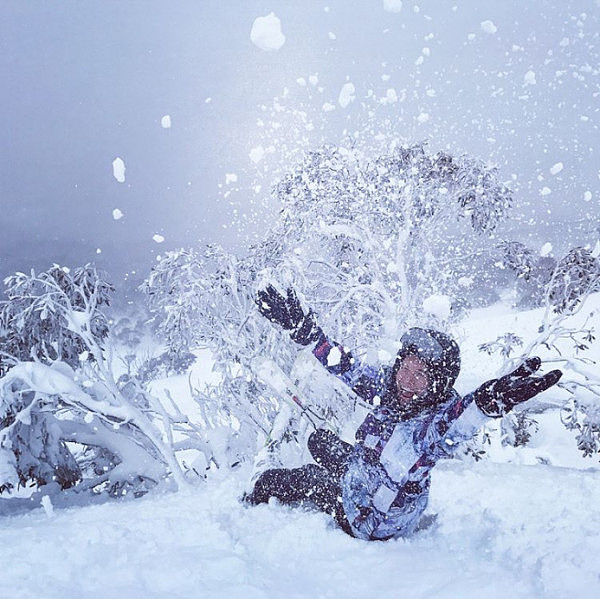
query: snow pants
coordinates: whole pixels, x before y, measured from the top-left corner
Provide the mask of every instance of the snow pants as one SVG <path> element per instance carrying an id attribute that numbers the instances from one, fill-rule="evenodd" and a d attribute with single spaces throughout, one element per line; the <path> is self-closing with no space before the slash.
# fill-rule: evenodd
<path id="1" fill-rule="evenodd" d="M 253 504 L 266 503 L 272 496 L 285 504 L 313 507 L 333 516 L 338 525 L 348 534 L 353 536 L 342 506 L 340 479 L 346 469 L 347 460 L 352 450 L 352 446 L 342 441 L 329 431 L 319 429 L 312 433 L 308 441 L 308 448 L 317 464 L 310 464 L 294 469 L 273 469 L 265 471 L 256 481 L 253 492 L 246 496 L 246 501 Z"/>

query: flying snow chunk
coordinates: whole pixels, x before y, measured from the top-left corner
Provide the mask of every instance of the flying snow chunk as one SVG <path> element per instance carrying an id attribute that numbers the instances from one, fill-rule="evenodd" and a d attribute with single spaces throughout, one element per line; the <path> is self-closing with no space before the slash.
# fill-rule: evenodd
<path id="1" fill-rule="evenodd" d="M 536 83 L 536 76 L 534 71 L 533 70 L 529 70 L 524 76 L 524 84 L 527 85 L 535 85 Z"/>
<path id="2" fill-rule="evenodd" d="M 170 115 L 164 115 L 161 119 L 161 127 L 167 129 L 171 127 L 171 119 Z"/>
<path id="3" fill-rule="evenodd" d="M 152 238 L 156 243 L 163 243 L 165 239 L 164 236 L 158 234 L 154 234 Z"/>
<path id="4" fill-rule="evenodd" d="M 588 202 L 592 199 L 592 195 L 591 191 L 585 191 L 584 193 L 583 200 L 587 202 Z"/>
<path id="5" fill-rule="evenodd" d="M 256 18 L 253 23 L 250 34 L 251 40 L 256 46 L 265 51 L 275 51 L 280 49 L 285 43 L 285 37 L 281 30 L 281 23 L 278 17 L 273 12 L 266 16 Z"/>
<path id="6" fill-rule="evenodd" d="M 337 37 L 334 32 L 329 32 L 328 35 L 329 39 L 332 40 L 332 41 L 337 39 Z"/>
<path id="7" fill-rule="evenodd" d="M 398 100 L 397 92 L 394 88 L 390 88 L 386 91 L 386 95 L 385 100 L 388 103 L 396 103 Z"/>
<path id="8" fill-rule="evenodd" d="M 497 28 L 494 23 L 490 20 L 485 20 L 480 23 L 480 26 L 483 32 L 490 34 L 494 34 L 497 32 Z"/>
<path id="9" fill-rule="evenodd" d="M 331 103 L 327 102 L 323 104 L 322 109 L 323 112 L 330 112 L 334 110 L 335 110 L 335 105 Z"/>
<path id="10" fill-rule="evenodd" d="M 125 181 L 125 172 L 126 168 L 123 160 L 119 156 L 113 160 L 112 164 L 113 168 L 113 175 L 116 180 L 121 183 Z"/>
<path id="11" fill-rule="evenodd" d="M 550 172 L 553 176 L 557 174 L 563 170 L 564 166 L 562 162 L 559 162 L 555 164 L 550 168 Z"/>
<path id="12" fill-rule="evenodd" d="M 436 317 L 441 320 L 445 320 L 450 316 L 451 308 L 451 301 L 448 295 L 435 294 L 425 299 L 422 305 L 425 312 Z"/>
<path id="13" fill-rule="evenodd" d="M 237 182 L 238 179 L 237 174 L 233 173 L 226 173 L 225 178 L 225 183 L 228 185 Z"/>
<path id="14" fill-rule="evenodd" d="M 547 257 L 552 251 L 553 247 L 551 243 L 547 242 L 541 247 L 540 252 L 540 256 L 543 257 Z"/>
<path id="15" fill-rule="evenodd" d="M 397 13 L 401 11 L 403 4 L 402 0 L 383 0 L 383 9 L 388 12 L 392 12 Z"/>
<path id="16" fill-rule="evenodd" d="M 265 151 L 262 145 L 258 146 L 250 150 L 249 155 L 250 160 L 256 164 L 262 160 L 263 160 L 265 153 Z"/>
<path id="17" fill-rule="evenodd" d="M 117 208 L 112 211 L 112 215 L 114 220 L 120 220 L 124 215 L 121 210 Z"/>
<path id="18" fill-rule="evenodd" d="M 540 194 L 544 196 L 552 193 L 551 189 L 546 186 L 540 190 Z"/>
<path id="19" fill-rule="evenodd" d="M 417 120 L 420 123 L 425 123 L 429 121 L 430 119 L 430 115 L 427 113 L 423 112 L 418 115 Z"/>
<path id="20" fill-rule="evenodd" d="M 355 87 L 352 83 L 348 82 L 343 85 L 343 86 L 340 92 L 338 100 L 339 105 L 343 108 L 346 108 L 355 98 Z"/>

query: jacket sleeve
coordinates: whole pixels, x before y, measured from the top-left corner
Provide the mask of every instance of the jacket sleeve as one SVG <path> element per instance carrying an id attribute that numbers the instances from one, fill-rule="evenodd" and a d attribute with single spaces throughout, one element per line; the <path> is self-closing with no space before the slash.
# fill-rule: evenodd
<path id="1" fill-rule="evenodd" d="M 383 388 L 384 373 L 380 370 L 363 364 L 341 345 L 328 339 L 325 335 L 321 335 L 312 352 L 317 359 L 327 370 L 345 383 L 361 398 L 371 404 L 377 403 Z"/>
<path id="2" fill-rule="evenodd" d="M 446 406 L 444 410 L 436 415 L 427 430 L 426 450 L 429 457 L 436 459 L 447 457 L 451 457 L 462 442 L 470 440 L 489 418 L 476 406 L 472 392 L 462 397 L 455 391 L 453 391 L 453 398 Z"/>

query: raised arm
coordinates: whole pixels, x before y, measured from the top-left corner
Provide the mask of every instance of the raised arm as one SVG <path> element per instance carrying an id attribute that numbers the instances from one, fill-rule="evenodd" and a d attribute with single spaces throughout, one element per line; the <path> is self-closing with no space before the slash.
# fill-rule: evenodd
<path id="1" fill-rule="evenodd" d="M 461 442 L 470 439 L 479 429 L 489 417 L 498 418 L 511 411 L 515 406 L 528 400 L 556 384 L 563 374 L 560 370 L 554 370 L 544 375 L 535 376 L 541 365 L 541 360 L 537 357 L 530 357 L 514 371 L 498 379 L 489 380 L 472 392 L 461 398 L 457 393 L 443 412 L 436 415 L 427 433 L 432 442 L 439 434 L 439 441 L 431 443 L 432 454 L 441 457 L 452 453 Z"/>
<path id="2" fill-rule="evenodd" d="M 293 289 L 288 288 L 284 297 L 274 286 L 270 285 L 258 292 L 256 303 L 261 314 L 290 333 L 290 337 L 297 343 L 304 346 L 314 345 L 312 352 L 317 359 L 329 372 L 337 377 L 350 387 L 361 398 L 370 403 L 376 400 L 377 394 L 381 387 L 381 373 L 377 370 L 363 364 L 339 344 L 328 339 L 318 325 L 312 310 L 304 311 Z"/>

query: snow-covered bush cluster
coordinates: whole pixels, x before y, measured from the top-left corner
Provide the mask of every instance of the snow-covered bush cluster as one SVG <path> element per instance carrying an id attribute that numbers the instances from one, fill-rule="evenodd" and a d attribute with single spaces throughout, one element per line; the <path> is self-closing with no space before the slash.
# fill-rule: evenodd
<path id="1" fill-rule="evenodd" d="M 105 311 L 109 304 L 112 288 L 94 268 L 88 265 L 71 271 L 56 265 L 46 272 L 14 275 L 5 281 L 7 299 L 0 302 L 0 347 L 7 372 L 0 380 L 0 491 L 19 494 L 21 488 L 26 487 L 29 493 L 51 494 L 59 489 L 73 488 L 74 493 L 108 494 L 119 496 L 130 493 L 137 495 L 168 479 L 181 480 L 181 473 L 172 448 L 168 441 L 171 423 L 161 406 L 141 386 L 132 392 L 130 380 L 127 385 L 115 380 L 111 364 L 108 316 Z"/>
<path id="2" fill-rule="evenodd" d="M 299 386 L 317 412 L 335 428 L 340 429 L 352 413 L 354 402 L 344 387 L 335 385 L 301 356 L 288 338 L 259 315 L 254 304 L 257 289 L 268 281 L 282 287 L 293 286 L 306 306 L 314 309 L 325 331 L 374 363 L 389 360 L 395 352 L 397 340 L 407 325 L 446 327 L 468 306 L 458 282 L 461 277 L 487 277 L 485 271 L 473 272 L 474 257 L 495 251 L 487 235 L 507 213 L 511 203 L 510 191 L 496 179 L 493 169 L 471 158 L 429 153 L 423 144 L 407 147 L 393 147 L 388 154 L 370 159 L 353 148 L 325 147 L 311 153 L 275 186 L 274 194 L 282 208 L 279 220 L 242 259 L 212 245 L 201 252 L 190 250 L 165 253 L 143 285 L 158 332 L 176 355 L 203 346 L 211 348 L 221 383 L 195 392 L 207 427 L 227 431 L 226 444 L 231 464 L 255 453 L 265 439 L 271 439 L 276 415 L 281 412 L 281 400 L 255 366 L 260 355 L 273 359 Z M 294 412 L 290 426 L 276 425 L 287 437 L 301 438 L 306 431 Z M 442 303 L 445 310 L 424 308 Z"/>

